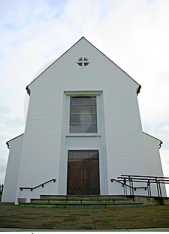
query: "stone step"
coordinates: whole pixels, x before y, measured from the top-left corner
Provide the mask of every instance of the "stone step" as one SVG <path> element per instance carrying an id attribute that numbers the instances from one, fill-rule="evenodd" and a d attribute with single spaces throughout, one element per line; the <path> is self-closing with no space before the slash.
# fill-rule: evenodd
<path id="1" fill-rule="evenodd" d="M 112 204 L 110 205 L 123 204 L 121 205 L 126 204 L 133 204 L 137 203 L 134 201 L 130 201 L 124 200 L 125 201 L 110 200 L 53 200 L 49 199 L 51 200 L 45 199 L 32 199 L 31 202 L 33 204 L 53 204 L 57 205 L 58 203 L 58 205 L 62 204 L 67 205 L 71 205 L 76 204 L 78 205 L 93 204 L 105 205 Z"/>
<path id="2" fill-rule="evenodd" d="M 133 200 L 133 198 L 132 197 L 118 196 L 104 195 L 106 196 L 101 195 L 103 196 L 92 196 L 94 195 L 90 196 L 68 196 L 52 195 L 41 195 L 40 198 L 42 200 L 77 200 L 75 201 L 80 200 L 80 201 L 83 200 L 97 200 L 95 201 L 107 200 L 105 201 L 109 200 L 114 201 L 112 200 L 118 201 L 116 200 L 121 201 L 128 200 L 126 201 Z"/>
<path id="3" fill-rule="evenodd" d="M 88 202 L 80 203 L 76 202 L 66 203 L 35 203 L 35 200 L 34 203 L 29 203 L 21 204 L 21 206 L 39 207 L 50 208 L 48 207 L 61 208 L 94 208 L 104 208 L 121 207 L 141 207 L 145 204 L 141 203 L 130 203 L 132 202 L 124 203 L 103 203 L 97 202 L 99 203 L 93 202 Z"/>

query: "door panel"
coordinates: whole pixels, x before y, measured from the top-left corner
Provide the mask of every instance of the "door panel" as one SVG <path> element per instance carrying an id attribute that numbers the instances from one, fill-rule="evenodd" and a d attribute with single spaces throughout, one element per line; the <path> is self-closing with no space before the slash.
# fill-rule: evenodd
<path id="1" fill-rule="evenodd" d="M 86 151 L 69 151 L 68 160 L 68 188 L 67 190 L 68 194 L 77 195 L 89 195 L 99 194 L 100 192 L 99 177 L 99 158 L 98 151 L 94 150 L 90 151 L 88 150 L 84 150 Z"/>

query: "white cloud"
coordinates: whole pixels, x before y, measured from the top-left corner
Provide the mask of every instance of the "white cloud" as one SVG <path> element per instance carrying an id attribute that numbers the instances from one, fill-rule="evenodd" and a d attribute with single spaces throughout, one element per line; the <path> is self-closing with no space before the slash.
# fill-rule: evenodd
<path id="1" fill-rule="evenodd" d="M 0 95 L 0 108 L 1 112 L 4 116 L 0 116 L 0 131 L 3 138 L 0 147 L 0 156 L 4 169 L 6 163 L 7 153 L 5 142 L 7 139 L 15 136 L 24 130 L 24 101 L 26 93 L 25 86 L 32 80 L 34 76 L 41 67 L 61 54 L 77 40 L 83 35 L 105 53 L 142 85 L 142 89 L 139 98 L 140 109 L 144 131 L 147 131 L 166 142 L 162 148 L 162 157 L 164 158 L 165 166 L 169 168 L 169 163 L 167 163 L 169 134 L 169 110 L 168 106 L 169 94 L 168 90 L 169 84 L 169 71 L 168 67 L 169 55 L 169 48 L 168 44 L 169 38 L 169 17 L 168 12 L 169 4 L 168 0 L 164 1 L 158 0 L 154 1 L 146 0 L 139 1 L 131 0 L 122 1 L 114 0 L 100 1 L 102 0 L 87 0 L 47 1 L 41 0 L 34 1 L 19 0 L 15 1 L 4 1 L 1 5 L 2 15 L 0 25 L 1 41 L 0 64 L 1 78 Z M 0 173 L 0 183 L 4 177 L 4 171 Z"/>

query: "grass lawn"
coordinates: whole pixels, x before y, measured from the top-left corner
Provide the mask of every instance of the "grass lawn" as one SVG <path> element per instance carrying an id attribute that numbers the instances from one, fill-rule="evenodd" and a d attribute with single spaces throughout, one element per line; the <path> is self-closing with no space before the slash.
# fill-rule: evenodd
<path id="1" fill-rule="evenodd" d="M 96 230 L 109 230 L 117 228 L 155 228 L 169 228 L 169 206 L 165 205 L 165 206 L 134 207 L 128 207 L 98 208 L 69 208 L 31 207 L 18 206 L 6 205 L 0 204 L 0 228 L 16 228 L 43 229 L 70 230 L 87 230 L 91 229 Z"/>

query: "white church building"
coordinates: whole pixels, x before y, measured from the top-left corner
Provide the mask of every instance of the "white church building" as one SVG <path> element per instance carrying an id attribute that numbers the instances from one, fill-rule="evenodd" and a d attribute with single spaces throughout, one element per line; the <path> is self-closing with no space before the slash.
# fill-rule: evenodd
<path id="1" fill-rule="evenodd" d="M 22 201 L 29 202 L 33 198 L 40 198 L 40 195 L 123 195 L 122 185 L 111 181 L 112 178 L 116 178 L 122 174 L 133 175 L 163 176 L 160 157 L 159 149 L 162 143 L 160 140 L 148 134 L 143 132 L 140 117 L 137 95 L 139 94 L 141 86 L 123 70 L 87 40 L 84 36 L 48 67 L 35 79 L 26 87 L 27 92 L 30 97 L 26 122 L 25 132 L 22 134 L 8 141 L 9 155 L 2 198 L 2 202 L 15 202 Z M 140 189 L 135 193 L 146 195 L 146 191 Z M 163 191 L 165 194 L 165 187 Z"/>

